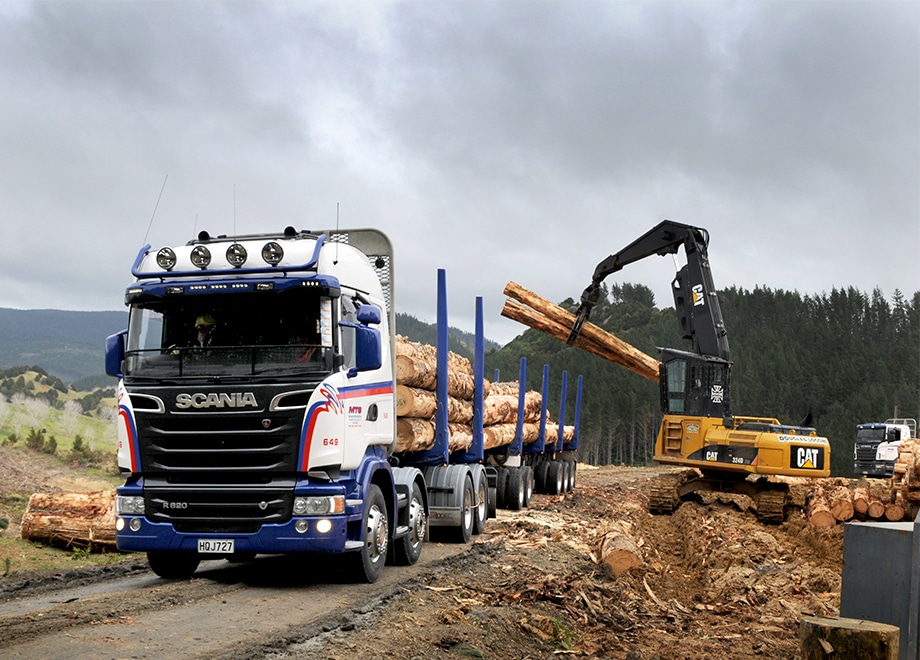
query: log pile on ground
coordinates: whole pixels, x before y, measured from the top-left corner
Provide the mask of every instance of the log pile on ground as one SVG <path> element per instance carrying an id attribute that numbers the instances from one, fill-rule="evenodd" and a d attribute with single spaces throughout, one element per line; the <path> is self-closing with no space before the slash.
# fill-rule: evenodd
<path id="1" fill-rule="evenodd" d="M 858 479 L 854 480 L 839 478 L 819 479 L 811 481 L 805 497 L 804 515 L 810 524 L 820 527 L 832 527 L 839 523 L 853 520 L 895 522 L 915 516 L 920 495 L 920 480 L 901 477 L 911 474 L 903 471 L 900 477 L 897 472 L 891 481 Z M 902 454 L 910 453 L 910 458 L 905 456 L 904 464 L 913 459 L 913 449 L 917 450 L 920 456 L 920 440 L 917 445 Z"/>
<path id="2" fill-rule="evenodd" d="M 115 530 L 115 490 L 85 492 L 33 493 L 21 521 L 21 537 L 26 540 L 64 548 L 114 549 L 116 545 Z"/>
<path id="3" fill-rule="evenodd" d="M 502 315 L 562 341 L 567 342 L 575 321 L 575 315 L 513 282 L 508 282 L 503 293 L 512 300 L 506 300 L 502 311 Z M 586 321 L 573 345 L 620 365 L 641 376 L 656 383 L 659 381 L 659 361 L 597 326 Z"/>
<path id="4" fill-rule="evenodd" d="M 912 519 L 916 516 L 920 501 L 920 439 L 913 438 L 901 442 L 899 448 L 899 456 L 894 465 L 889 503 L 895 516 L 900 506 L 902 515 L 907 515 Z M 886 508 L 886 516 L 890 513 Z"/>

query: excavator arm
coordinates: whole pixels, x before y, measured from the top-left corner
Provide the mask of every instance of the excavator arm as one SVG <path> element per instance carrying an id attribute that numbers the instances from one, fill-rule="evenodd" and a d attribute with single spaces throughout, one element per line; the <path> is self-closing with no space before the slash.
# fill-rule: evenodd
<path id="1" fill-rule="evenodd" d="M 601 284 L 606 277 L 628 265 L 649 256 L 675 254 L 683 245 L 688 263 L 679 270 L 672 283 L 672 290 L 682 336 L 692 341 L 695 353 L 729 360 L 729 346 L 721 311 L 712 280 L 707 253 L 709 234 L 705 229 L 665 220 L 617 253 L 606 258 L 596 267 L 591 283 L 582 294 L 574 325 L 567 341 L 571 345 L 578 336 L 584 323 L 599 300 Z"/>

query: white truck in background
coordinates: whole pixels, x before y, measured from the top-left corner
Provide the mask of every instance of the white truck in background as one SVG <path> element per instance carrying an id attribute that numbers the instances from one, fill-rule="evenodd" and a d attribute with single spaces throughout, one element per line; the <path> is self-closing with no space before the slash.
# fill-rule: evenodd
<path id="1" fill-rule="evenodd" d="M 854 472 L 859 476 L 882 478 L 891 477 L 901 441 L 917 436 L 917 420 L 910 418 L 891 418 L 882 423 L 868 423 L 858 424 L 854 453 Z"/>

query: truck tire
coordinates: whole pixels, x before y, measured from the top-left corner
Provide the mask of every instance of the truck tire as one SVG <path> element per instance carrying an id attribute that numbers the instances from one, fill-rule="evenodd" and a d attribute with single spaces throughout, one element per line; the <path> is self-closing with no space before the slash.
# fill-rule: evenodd
<path id="1" fill-rule="evenodd" d="M 568 461 L 560 461 L 560 468 L 562 475 L 562 487 L 561 492 L 563 493 L 572 491 L 572 474 L 571 467 Z"/>
<path id="2" fill-rule="evenodd" d="M 363 536 L 363 545 L 361 550 L 353 553 L 352 573 L 356 581 L 372 583 L 378 579 L 385 564 L 389 539 L 389 522 L 385 499 L 379 487 L 375 484 L 371 484 L 368 489 L 367 496 L 364 503 Z"/>
<path id="3" fill-rule="evenodd" d="M 508 475 L 506 491 L 506 508 L 516 511 L 523 509 L 525 496 L 524 472 L 522 467 L 508 468 Z"/>
<path id="4" fill-rule="evenodd" d="M 394 541 L 394 561 L 397 565 L 408 566 L 417 562 L 421 554 L 427 532 L 427 518 L 421 489 L 417 482 L 413 484 L 410 499 L 408 505 L 408 516 L 409 534 Z"/>
<path id="5" fill-rule="evenodd" d="M 508 472 L 508 468 L 502 467 L 497 467 L 496 504 L 496 508 L 506 508 Z"/>
<path id="6" fill-rule="evenodd" d="M 534 468 L 534 487 L 537 493 L 548 493 L 549 489 L 547 483 L 547 476 L 549 465 L 548 461 L 542 460 Z"/>
<path id="7" fill-rule="evenodd" d="M 485 471 L 481 465 L 474 465 L 471 469 L 471 474 L 474 485 L 475 503 L 475 513 L 472 534 L 478 535 L 484 532 L 487 519 L 489 515 L 489 489 L 487 477 Z"/>
<path id="8" fill-rule="evenodd" d="M 194 573 L 200 562 L 200 556 L 194 552 L 147 552 L 148 565 L 156 575 L 164 579 L 177 580 L 189 579 Z"/>
<path id="9" fill-rule="evenodd" d="M 534 469 L 530 466 L 522 466 L 521 469 L 524 474 L 524 500 L 523 507 L 529 507 L 532 497 L 534 489 Z"/>
<path id="10" fill-rule="evenodd" d="M 563 480 L 564 476 L 561 461 L 548 461 L 546 480 L 546 490 L 548 494 L 557 495 L 563 493 Z"/>
<path id="11" fill-rule="evenodd" d="M 566 461 L 569 465 L 570 471 L 570 491 L 574 491 L 576 484 L 577 462 L 573 460 Z"/>
<path id="12" fill-rule="evenodd" d="M 457 480 L 454 484 L 453 493 L 453 506 L 460 508 L 460 526 L 448 529 L 448 539 L 457 543 L 468 543 L 472 537 L 473 523 L 475 516 L 475 495 L 469 471 L 456 471 Z"/>

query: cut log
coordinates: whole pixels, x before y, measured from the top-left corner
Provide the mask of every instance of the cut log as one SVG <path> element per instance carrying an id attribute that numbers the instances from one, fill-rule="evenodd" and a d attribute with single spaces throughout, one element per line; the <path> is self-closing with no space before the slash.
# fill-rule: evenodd
<path id="1" fill-rule="evenodd" d="M 100 549 L 114 549 L 116 544 L 115 533 L 115 490 L 89 492 L 36 493 L 31 496 L 21 523 L 21 537 L 26 540 L 66 548 L 74 547 Z"/>
<path id="2" fill-rule="evenodd" d="M 878 519 L 884 515 L 886 506 L 885 503 L 878 499 L 874 498 L 869 502 L 866 513 L 869 518 Z"/>
<path id="3" fill-rule="evenodd" d="M 429 450 L 434 444 L 434 423 L 429 420 L 415 418 L 403 417 L 397 419 L 397 443 L 395 451 L 399 453 Z"/>
<path id="4" fill-rule="evenodd" d="M 834 488 L 828 495 L 828 499 L 831 512 L 836 520 L 844 522 L 852 519 L 854 515 L 854 508 L 851 491 L 846 486 L 842 485 Z"/>
<path id="5" fill-rule="evenodd" d="M 900 629 L 896 626 L 858 619 L 805 616 L 800 623 L 799 636 L 803 660 L 823 660 L 827 658 L 858 658 L 862 660 L 897 660 L 899 655 Z"/>
<path id="6" fill-rule="evenodd" d="M 436 363 L 437 359 L 437 349 L 433 346 L 412 341 L 401 335 L 397 335 L 396 340 L 396 355 L 409 357 L 414 360 L 425 361 L 431 363 Z M 470 360 L 452 351 L 448 351 L 448 370 L 458 373 L 464 373 L 473 378 L 473 371 Z"/>
<path id="7" fill-rule="evenodd" d="M 854 510 L 858 514 L 863 515 L 867 514 L 868 506 L 871 498 L 868 487 L 858 487 L 853 488 L 852 498 Z"/>
<path id="8" fill-rule="evenodd" d="M 600 539 L 597 551 L 598 562 L 602 565 L 606 573 L 612 577 L 618 577 L 630 569 L 642 566 L 643 562 L 640 551 L 630 532 L 629 525 L 619 521 L 613 521 Z"/>
<path id="9" fill-rule="evenodd" d="M 514 440 L 516 429 L 516 424 L 496 424 L 484 427 L 483 431 L 484 435 L 484 448 L 488 450 L 508 445 Z"/>
<path id="10" fill-rule="evenodd" d="M 469 425 L 454 423 L 448 424 L 449 436 L 448 448 L 449 452 L 464 451 L 470 448 L 473 439 L 471 427 Z"/>
<path id="11" fill-rule="evenodd" d="M 502 315 L 563 341 L 567 341 L 575 322 L 574 314 L 542 298 L 514 282 L 508 282 L 503 293 L 514 300 L 506 301 Z M 575 340 L 574 345 L 618 364 L 656 383 L 659 379 L 659 361 L 593 324 L 586 322 Z"/>
<path id="12" fill-rule="evenodd" d="M 519 385 L 517 381 L 506 381 L 502 382 L 492 382 L 490 388 L 490 394 L 499 395 L 509 395 L 517 397 L 519 392 Z"/>
<path id="13" fill-rule="evenodd" d="M 434 392 L 406 385 L 398 384 L 396 388 L 396 413 L 398 417 L 411 417 L 425 419 L 430 419 L 434 416 L 437 409 L 437 400 Z M 473 407 L 471 401 L 459 399 L 455 397 L 448 397 L 448 422 L 467 424 L 471 422 L 473 414 Z"/>
<path id="14" fill-rule="evenodd" d="M 806 519 L 813 525 L 819 527 L 833 527 L 837 524 L 837 520 L 833 514 L 824 488 L 818 484 L 815 484 L 806 497 L 806 507 L 805 511 Z"/>
<path id="15" fill-rule="evenodd" d="M 885 505 L 884 516 L 886 520 L 893 522 L 901 521 L 905 515 L 905 510 L 903 506 L 897 503 L 889 503 Z"/>
<path id="16" fill-rule="evenodd" d="M 428 419 L 434 416 L 437 408 L 436 394 L 432 391 L 401 384 L 396 385 L 396 413 L 398 417 L 408 417 Z"/>

